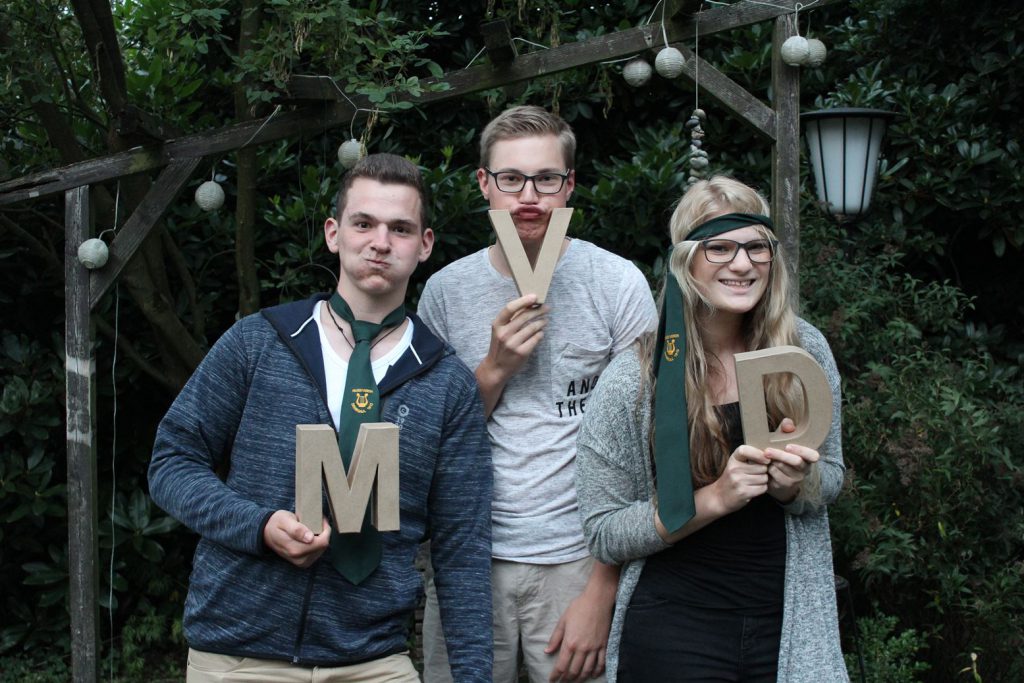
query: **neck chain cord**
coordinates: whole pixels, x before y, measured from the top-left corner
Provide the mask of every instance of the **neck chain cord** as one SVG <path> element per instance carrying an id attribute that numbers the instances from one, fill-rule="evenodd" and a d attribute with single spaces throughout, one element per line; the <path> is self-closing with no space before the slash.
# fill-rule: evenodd
<path id="1" fill-rule="evenodd" d="M 354 346 L 353 342 L 349 340 L 344 330 L 340 325 L 331 307 L 329 305 L 327 309 L 330 317 L 335 326 L 342 335 L 347 344 L 354 349 Z M 389 329 L 371 344 L 370 348 L 371 350 L 382 341 L 401 326 L 400 324 Z"/>

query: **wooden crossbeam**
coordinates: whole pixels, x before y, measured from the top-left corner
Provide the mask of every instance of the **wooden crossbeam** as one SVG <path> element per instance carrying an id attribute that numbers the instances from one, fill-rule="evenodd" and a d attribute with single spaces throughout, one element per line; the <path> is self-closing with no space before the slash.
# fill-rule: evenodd
<path id="1" fill-rule="evenodd" d="M 175 158 L 203 156 L 276 141 L 290 136 L 314 134 L 350 122 L 356 112 L 330 77 L 299 76 L 291 78 L 288 95 L 297 100 L 333 101 L 333 105 L 305 104 L 288 113 L 238 124 L 90 160 L 0 183 L 0 206 L 168 165 Z M 451 72 L 440 78 L 423 80 L 425 87 L 440 82 L 448 84 L 448 90 L 424 93 L 419 98 L 405 98 L 420 105 L 458 98 L 464 95 L 574 68 L 596 62 L 620 58 L 646 50 L 661 43 L 661 23 L 622 31 L 520 56 L 507 66 L 484 65 Z M 702 37 L 792 13 L 798 0 L 778 0 L 770 5 L 743 2 L 702 12 L 691 22 L 671 21 L 665 28 L 669 41 L 674 43 L 691 41 L 696 30 Z M 351 95 L 351 101 L 359 108 L 372 108 L 364 96 Z M 846 0 L 818 0 L 816 8 Z"/>
<path id="2" fill-rule="evenodd" d="M 152 230 L 153 226 L 176 196 L 201 161 L 200 156 L 171 162 L 161 173 L 149 191 L 129 218 L 118 231 L 109 249 L 109 258 L 107 264 L 101 269 L 92 271 L 90 275 L 90 308 L 94 309 Z"/>
<path id="3" fill-rule="evenodd" d="M 684 44 L 676 42 L 673 46 L 680 50 L 685 59 L 682 75 L 699 86 L 702 91 L 720 103 L 729 110 L 742 122 L 766 139 L 774 141 L 776 139 L 777 117 L 775 110 L 763 103 L 734 81 L 704 60 L 698 57 Z"/>
<path id="4" fill-rule="evenodd" d="M 0 184 L 0 206 L 62 191 L 85 184 L 100 182 L 162 167 L 177 159 L 210 155 L 276 141 L 290 136 L 316 132 L 350 121 L 355 110 L 347 104 L 311 104 L 283 114 L 236 124 L 212 131 L 136 148 L 16 179 Z M 358 106 L 370 107 L 367 99 L 361 96 L 354 99 Z"/>

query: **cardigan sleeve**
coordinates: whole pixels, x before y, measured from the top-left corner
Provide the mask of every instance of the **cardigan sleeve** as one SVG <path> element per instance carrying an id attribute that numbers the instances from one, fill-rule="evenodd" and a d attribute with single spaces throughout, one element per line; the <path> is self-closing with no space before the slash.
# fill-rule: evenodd
<path id="1" fill-rule="evenodd" d="M 818 512 L 822 506 L 832 503 L 838 496 L 842 488 L 845 476 L 845 467 L 842 450 L 841 395 L 841 379 L 831 349 L 821 332 L 805 320 L 798 319 L 798 328 L 801 346 L 814 357 L 825 372 L 832 394 L 832 423 L 825 439 L 819 449 L 818 475 L 820 479 L 820 502 L 806 500 L 799 496 L 796 500 L 783 507 L 788 513 L 798 515 L 808 512 Z"/>
<path id="2" fill-rule="evenodd" d="M 576 476 L 577 490 L 585 538 L 592 554 L 603 563 L 618 564 L 655 553 L 668 547 L 657 533 L 655 526 L 649 451 L 646 437 L 649 418 L 649 391 L 640 396 L 640 368 L 635 351 L 631 349 L 616 357 L 602 375 L 593 397 L 588 403 L 577 441 Z"/>

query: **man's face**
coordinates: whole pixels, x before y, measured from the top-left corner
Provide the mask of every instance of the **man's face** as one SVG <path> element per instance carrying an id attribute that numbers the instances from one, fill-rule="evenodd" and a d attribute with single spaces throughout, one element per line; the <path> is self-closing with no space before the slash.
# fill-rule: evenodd
<path id="1" fill-rule="evenodd" d="M 509 210 L 524 247 L 539 247 L 542 243 L 553 208 L 564 208 L 574 188 L 574 173 L 566 168 L 562 147 L 556 135 L 547 135 L 500 140 L 491 147 L 489 170 L 495 173 L 509 171 L 532 176 L 549 172 L 563 174 L 569 171 L 569 176 L 559 191 L 553 194 L 539 194 L 533 181 L 527 181 L 519 192 L 506 192 L 499 190 L 495 178 L 484 169 L 478 169 L 477 178 L 483 196 L 487 199 L 492 210 Z"/>
<path id="2" fill-rule="evenodd" d="M 328 218 L 324 227 L 328 250 L 340 256 L 339 291 L 346 300 L 362 295 L 372 300 L 385 299 L 388 304 L 398 305 L 404 297 L 408 281 L 418 264 L 429 258 L 433 243 L 433 231 L 420 225 L 421 199 L 415 187 L 398 184 L 384 184 L 372 179 L 357 178 L 348 190 L 342 216 L 338 219 Z"/>

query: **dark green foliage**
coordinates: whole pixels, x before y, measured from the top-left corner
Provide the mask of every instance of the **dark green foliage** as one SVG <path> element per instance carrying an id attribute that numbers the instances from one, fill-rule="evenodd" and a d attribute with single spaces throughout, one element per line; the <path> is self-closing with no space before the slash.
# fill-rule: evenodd
<path id="1" fill-rule="evenodd" d="M 895 616 L 880 615 L 858 620 L 859 634 L 862 652 L 866 654 L 864 663 L 865 679 L 867 683 L 915 683 L 922 680 L 921 675 L 928 671 L 929 665 L 919 659 L 921 651 L 924 647 L 924 637 L 914 629 L 907 629 L 897 632 L 898 620 Z M 850 653 L 845 656 L 851 680 L 858 680 L 860 661 L 854 653 Z"/>
<path id="2" fill-rule="evenodd" d="M 876 223 L 857 235 L 812 221 L 804 226 L 805 243 L 825 245 L 805 251 L 802 272 L 806 312 L 829 337 L 844 379 L 844 451 L 850 467 L 849 488 L 831 512 L 839 572 L 855 577 L 855 590 L 928 636 L 928 660 L 941 681 L 973 651 L 980 653 L 980 668 L 995 680 L 1018 680 L 1024 673 L 1024 663 L 1017 656 L 1024 646 L 1024 569 L 1020 557 L 1024 525 L 1024 475 L 1017 450 L 1024 437 L 1024 398 L 1019 365 L 1002 363 L 991 355 L 997 341 L 963 324 L 970 304 L 960 291 L 948 283 L 922 281 L 909 271 L 891 231 Z"/>
<path id="3" fill-rule="evenodd" d="M 8 332 L 3 337 L 0 352 L 0 375 L 3 379 L 3 392 L 0 401 L 0 525 L 0 581 L 6 587 L 29 586 L 27 590 L 5 590 L 0 612 L 0 652 L 20 643 L 53 645 L 68 641 L 67 622 L 62 615 L 67 588 L 66 555 L 66 488 L 63 482 L 63 432 L 60 412 L 64 381 L 63 370 L 50 350 L 25 336 Z"/>

